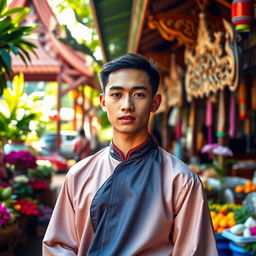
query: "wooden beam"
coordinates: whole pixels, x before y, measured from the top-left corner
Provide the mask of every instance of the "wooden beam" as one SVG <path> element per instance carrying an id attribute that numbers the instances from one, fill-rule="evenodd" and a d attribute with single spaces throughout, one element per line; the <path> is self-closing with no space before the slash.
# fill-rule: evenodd
<path id="1" fill-rule="evenodd" d="M 132 52 L 135 53 L 138 51 L 138 47 L 141 39 L 142 30 L 145 18 L 146 12 L 147 9 L 150 1 L 148 0 L 135 0 L 133 1 L 132 14 L 130 27 L 128 47 L 128 52 Z"/>
<path id="2" fill-rule="evenodd" d="M 94 17 L 94 21 L 98 36 L 99 36 L 99 40 L 100 46 L 104 61 L 105 63 L 107 60 L 106 53 L 106 49 L 105 49 L 103 41 L 101 28 L 100 28 L 98 20 L 101 18 L 96 16 L 98 15 L 97 14 L 94 2 L 95 1 L 91 0 L 89 1 L 93 17 Z"/>
<path id="3" fill-rule="evenodd" d="M 231 9 L 232 5 L 232 4 L 225 0 L 216 0 L 216 2 L 217 2 L 230 9 Z"/>
<path id="4" fill-rule="evenodd" d="M 74 83 L 69 83 L 70 85 L 71 86 L 61 91 L 61 96 L 63 96 L 71 90 L 77 89 L 78 86 L 83 85 L 87 82 L 87 77 L 83 76 L 80 77 L 76 80 L 72 82 Z"/>

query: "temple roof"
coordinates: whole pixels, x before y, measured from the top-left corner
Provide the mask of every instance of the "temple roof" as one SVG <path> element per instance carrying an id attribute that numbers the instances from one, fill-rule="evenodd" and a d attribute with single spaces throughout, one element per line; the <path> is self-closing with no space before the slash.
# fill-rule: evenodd
<path id="1" fill-rule="evenodd" d="M 63 43 L 56 38 L 56 35 L 60 33 L 61 29 L 56 17 L 48 3 L 47 0 L 13 0 L 9 7 L 10 8 L 29 6 L 28 7 L 33 7 L 35 11 L 28 15 L 29 20 L 29 15 L 33 16 L 32 19 L 37 24 L 41 25 L 36 32 L 39 39 L 37 40 L 29 38 L 29 40 L 34 42 L 38 47 L 36 50 L 38 58 L 32 54 L 30 54 L 32 61 L 27 67 L 18 56 L 12 55 L 12 65 L 14 72 L 23 72 L 28 79 L 42 80 L 48 81 L 53 79 L 59 73 L 63 70 L 63 76 L 67 78 L 67 75 L 63 67 L 67 67 L 72 74 L 75 74 L 75 78 L 73 78 L 74 84 L 77 77 L 85 77 L 86 83 L 98 89 L 98 87 L 94 72 L 92 68 L 92 61 L 90 57 L 74 50 L 69 46 Z M 49 77 L 47 79 L 47 73 Z M 72 82 L 72 79 L 68 80 Z"/>

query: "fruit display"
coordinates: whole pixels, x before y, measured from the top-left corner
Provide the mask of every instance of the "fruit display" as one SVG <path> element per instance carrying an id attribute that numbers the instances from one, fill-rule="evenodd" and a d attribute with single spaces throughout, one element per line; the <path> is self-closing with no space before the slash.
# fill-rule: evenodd
<path id="1" fill-rule="evenodd" d="M 209 204 L 210 212 L 210 213 L 212 220 L 214 231 L 214 232 L 218 233 L 222 233 L 223 231 L 224 230 L 232 227 L 236 225 L 237 223 L 235 219 L 235 212 L 237 209 L 241 209 L 242 207 L 241 205 L 231 204 L 211 204 L 210 206 Z"/>
<path id="2" fill-rule="evenodd" d="M 236 186 L 234 190 L 236 192 L 234 193 L 247 194 L 252 192 L 256 192 L 256 184 L 255 184 L 251 181 L 247 181 L 244 185 L 240 185 Z"/>

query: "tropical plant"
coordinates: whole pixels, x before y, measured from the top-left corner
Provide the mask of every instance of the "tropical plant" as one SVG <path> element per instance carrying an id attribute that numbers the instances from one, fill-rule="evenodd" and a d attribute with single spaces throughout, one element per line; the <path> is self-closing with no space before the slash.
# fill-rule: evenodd
<path id="1" fill-rule="evenodd" d="M 30 57 L 29 52 L 36 54 L 34 50 L 36 47 L 34 44 L 24 38 L 27 36 L 37 27 L 33 26 L 20 26 L 20 25 L 24 18 L 28 13 L 30 9 L 27 7 L 21 7 L 13 8 L 8 10 L 7 5 L 7 0 L 1 0 L 0 3 L 0 95 L 2 95 L 4 87 L 6 89 L 6 80 L 7 76 L 10 80 L 12 71 L 11 68 L 12 64 L 11 57 L 11 52 L 16 55 L 19 55 L 22 60 L 27 64 L 27 61 L 30 61 Z"/>
<path id="2" fill-rule="evenodd" d="M 70 8 L 74 11 L 76 23 L 86 27 L 86 28 L 90 30 L 91 34 L 91 38 L 89 42 L 84 39 L 82 40 L 77 40 L 72 34 L 72 33 L 66 25 L 63 26 L 65 30 L 65 37 L 63 32 L 63 35 L 57 38 L 64 43 L 70 46 L 74 49 L 92 57 L 96 63 L 100 66 L 102 66 L 102 61 L 97 59 L 95 56 L 96 48 L 99 47 L 99 41 L 97 33 L 95 28 L 91 11 L 90 5 L 88 0 L 84 1 L 85 0 L 75 0 L 77 1 L 71 0 L 58 1 L 48 0 L 52 7 L 56 7 L 60 13 L 66 8 Z M 95 69 L 99 68 L 96 65 Z"/>
<path id="3" fill-rule="evenodd" d="M 0 141 L 15 140 L 25 140 L 27 135 L 29 134 L 31 130 L 30 125 L 31 121 L 39 121 L 42 114 L 40 99 L 41 95 L 38 95 L 36 92 L 29 95 L 24 93 L 24 80 L 23 73 L 19 75 L 15 76 L 12 83 L 12 87 L 5 88 L 3 93 L 4 99 L 0 100 Z"/>

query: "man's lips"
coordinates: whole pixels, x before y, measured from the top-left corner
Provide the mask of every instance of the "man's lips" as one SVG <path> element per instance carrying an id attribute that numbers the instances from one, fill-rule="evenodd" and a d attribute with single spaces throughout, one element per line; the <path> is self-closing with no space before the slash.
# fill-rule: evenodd
<path id="1" fill-rule="evenodd" d="M 125 115 L 118 118 L 120 120 L 135 120 L 135 117 L 131 115 Z"/>

